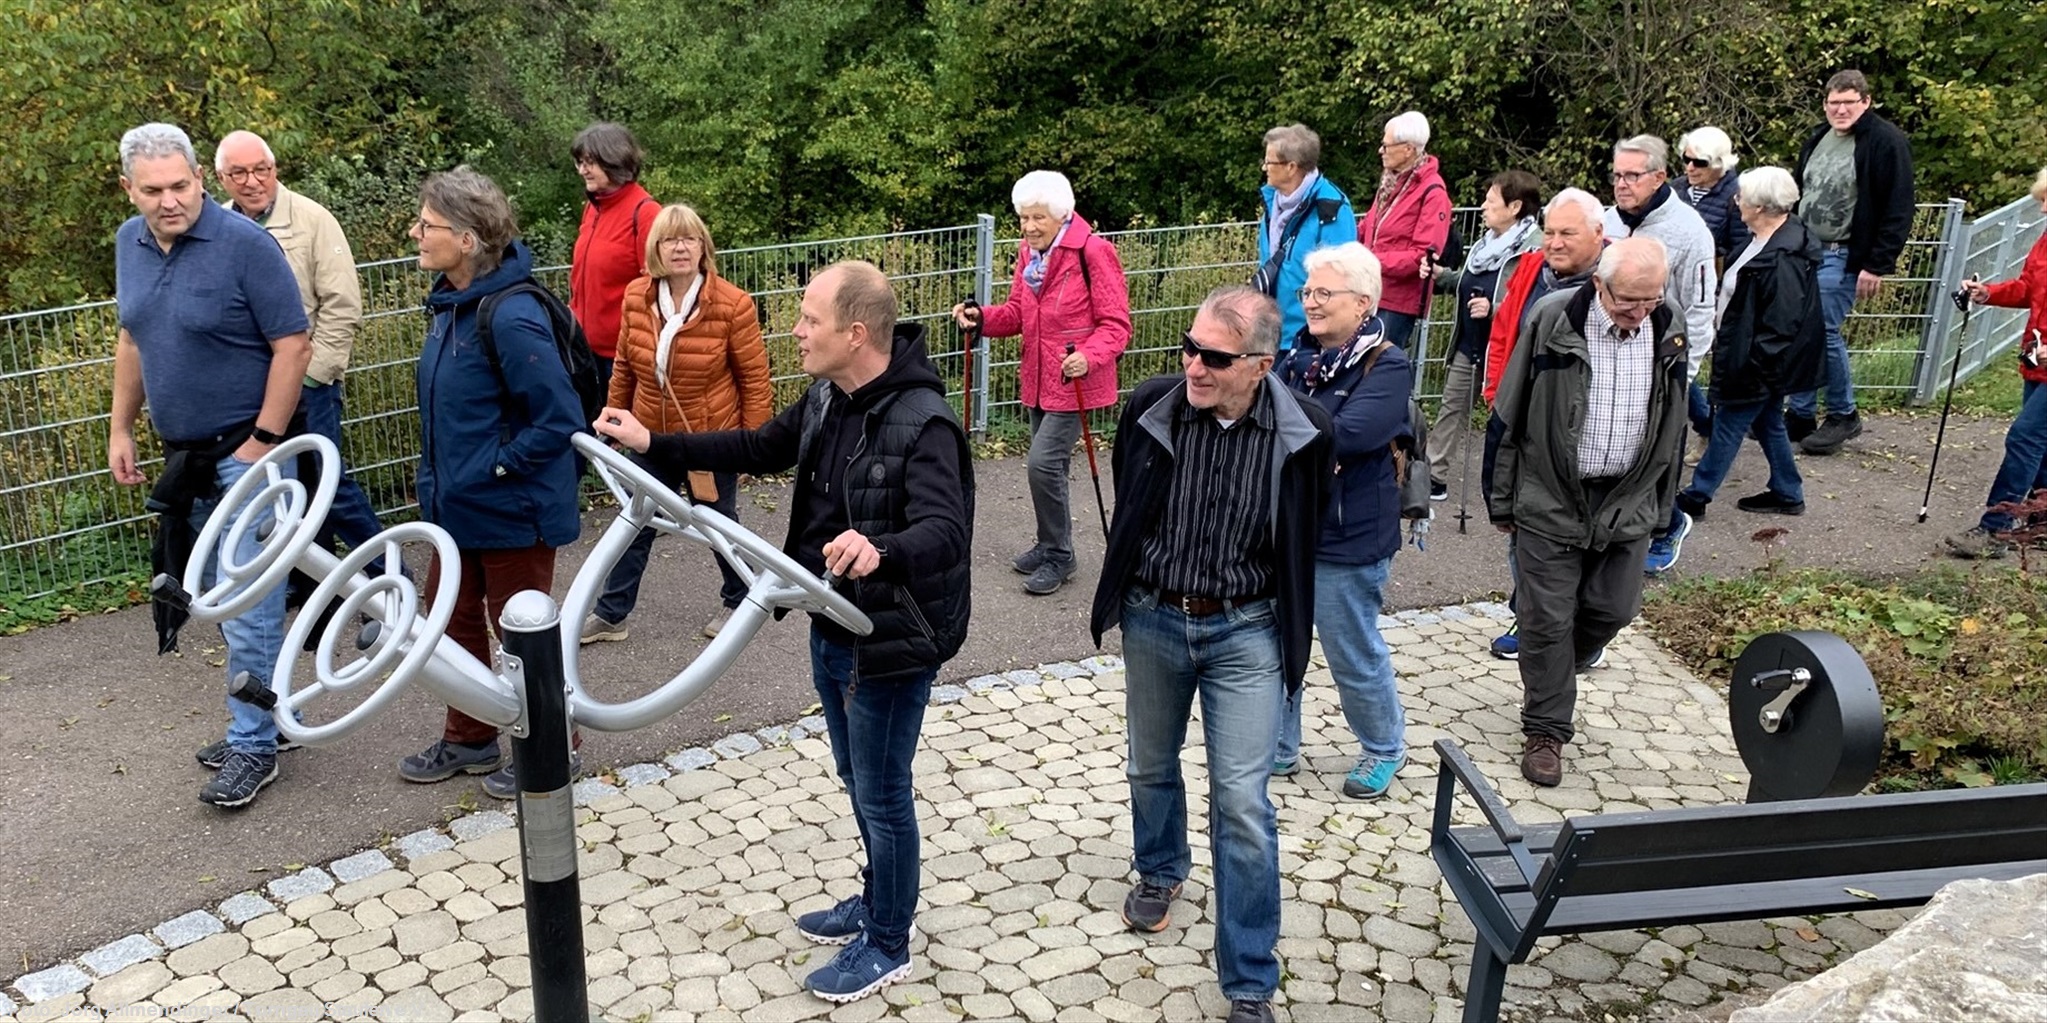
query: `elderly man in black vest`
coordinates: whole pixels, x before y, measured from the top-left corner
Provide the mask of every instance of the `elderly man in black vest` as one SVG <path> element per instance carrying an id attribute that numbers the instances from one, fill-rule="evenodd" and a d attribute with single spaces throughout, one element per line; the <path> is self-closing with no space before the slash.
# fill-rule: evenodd
<path id="1" fill-rule="evenodd" d="M 804 371 L 817 379 L 805 396 L 758 430 L 653 435 L 626 410 L 607 407 L 594 425 L 598 433 L 645 454 L 673 479 L 691 470 L 760 474 L 797 470 L 786 551 L 809 570 L 845 577 L 855 603 L 873 619 L 874 631 L 856 644 L 852 635 L 820 616 L 813 618 L 811 645 L 813 670 L 838 774 L 847 787 L 868 859 L 861 891 L 834 905 L 798 916 L 797 927 L 810 941 L 847 946 L 806 981 L 812 994 L 841 1004 L 864 997 L 912 974 L 908 945 L 919 886 L 919 836 L 912 787 L 912 761 L 936 669 L 958 651 L 967 629 L 973 485 L 966 437 L 945 401 L 943 385 L 927 358 L 923 326 L 897 323 L 897 301 L 885 276 L 870 263 L 837 263 L 815 276 L 805 291 L 794 328 Z"/>

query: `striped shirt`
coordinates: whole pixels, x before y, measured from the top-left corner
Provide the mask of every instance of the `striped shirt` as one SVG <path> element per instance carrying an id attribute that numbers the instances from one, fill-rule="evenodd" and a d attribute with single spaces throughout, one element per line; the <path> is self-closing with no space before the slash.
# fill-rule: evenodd
<path id="1" fill-rule="evenodd" d="M 1159 589 L 1215 598 L 1248 597 L 1272 592 L 1276 562 L 1270 526 L 1271 461 L 1277 439 L 1273 387 L 1264 381 L 1246 415 L 1225 428 L 1210 410 L 1185 405 L 1173 420 L 1173 473 L 1165 509 L 1143 541 L 1137 579 Z"/>
<path id="2" fill-rule="evenodd" d="M 1617 329 L 1598 297 L 1594 297 L 1586 321 L 1587 352 L 1591 375 L 1585 419 L 1578 450 L 1578 468 L 1582 478 L 1618 477 L 1630 471 L 1639 456 L 1645 434 L 1655 369 L 1653 329 L 1648 319 L 1626 334 Z"/>

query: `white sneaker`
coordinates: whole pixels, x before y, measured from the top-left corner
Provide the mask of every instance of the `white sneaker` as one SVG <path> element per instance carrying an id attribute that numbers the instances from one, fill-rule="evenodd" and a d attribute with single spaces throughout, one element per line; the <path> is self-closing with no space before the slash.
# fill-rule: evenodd
<path id="1" fill-rule="evenodd" d="M 580 633 L 580 643 L 585 645 L 601 641 L 622 641 L 628 637 L 629 631 L 624 623 L 610 623 L 593 613 L 586 617 Z"/>
<path id="2" fill-rule="evenodd" d="M 732 608 L 721 607 L 719 611 L 705 624 L 702 631 L 706 638 L 716 638 L 730 619 L 733 612 Z"/>

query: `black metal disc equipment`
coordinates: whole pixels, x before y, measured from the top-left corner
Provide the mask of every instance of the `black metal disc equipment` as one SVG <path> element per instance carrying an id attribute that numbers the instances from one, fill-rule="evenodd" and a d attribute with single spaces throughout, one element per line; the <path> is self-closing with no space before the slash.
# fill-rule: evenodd
<path id="1" fill-rule="evenodd" d="M 1752 779 L 1748 802 L 1851 795 L 1860 791 L 1875 774 L 1885 740 L 1883 706 L 1873 678 L 1858 652 L 1838 635 L 1819 631 L 1793 631 L 1759 635 L 1738 657 L 1729 691 L 1732 736 Z"/>

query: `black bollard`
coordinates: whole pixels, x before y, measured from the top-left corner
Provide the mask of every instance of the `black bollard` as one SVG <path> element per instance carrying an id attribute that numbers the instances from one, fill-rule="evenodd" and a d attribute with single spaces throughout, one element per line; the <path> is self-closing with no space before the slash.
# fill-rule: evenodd
<path id="1" fill-rule="evenodd" d="M 525 696 L 527 734 L 512 739 L 515 774 L 517 778 L 523 878 L 535 1020 L 586 1023 L 589 1019 L 574 808 L 569 762 L 569 727 L 558 607 L 547 594 L 528 589 L 507 601 L 500 619 L 506 673 Z"/>

